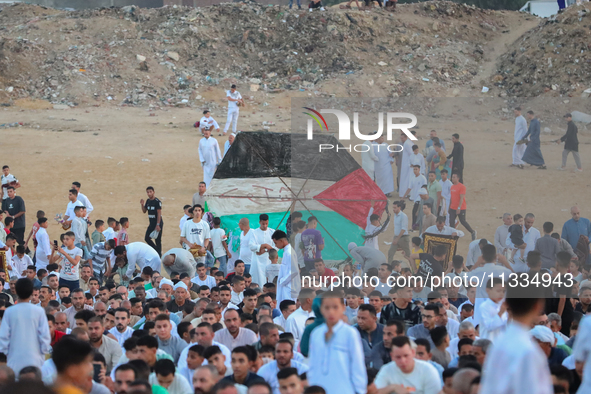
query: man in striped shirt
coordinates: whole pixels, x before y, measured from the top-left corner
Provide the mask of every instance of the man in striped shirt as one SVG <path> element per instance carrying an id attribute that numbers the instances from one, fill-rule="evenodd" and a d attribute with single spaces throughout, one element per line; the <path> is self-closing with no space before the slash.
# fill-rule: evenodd
<path id="1" fill-rule="evenodd" d="M 115 242 L 114 238 L 104 242 L 100 242 L 94 245 L 90 253 L 90 258 L 88 262 L 92 268 L 94 277 L 98 279 L 100 284 L 104 283 L 103 282 L 103 278 L 109 276 L 111 272 L 111 268 L 110 259 L 113 251 L 115 247 Z"/>

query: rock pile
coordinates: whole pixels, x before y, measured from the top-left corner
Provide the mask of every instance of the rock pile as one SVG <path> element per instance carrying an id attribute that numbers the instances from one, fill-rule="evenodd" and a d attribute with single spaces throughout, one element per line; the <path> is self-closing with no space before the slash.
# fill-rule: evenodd
<path id="1" fill-rule="evenodd" d="M 505 89 L 508 95 L 523 96 L 536 96 L 544 94 L 551 96 L 563 95 L 577 97 L 589 97 L 591 93 L 591 5 L 584 3 L 582 5 L 569 7 L 554 17 L 543 21 L 538 27 L 529 31 L 508 50 L 506 54 L 501 57 L 498 67 L 498 74 L 493 77 L 493 83 L 500 88 Z"/>
<path id="2" fill-rule="evenodd" d="M 190 105 L 201 100 L 216 85 L 240 84 L 242 91 L 275 93 L 285 90 L 311 91 L 321 96 L 331 93 L 318 91 L 318 84 L 322 81 L 352 74 L 387 76 L 389 97 L 416 94 L 424 85 L 433 84 L 451 89 L 471 82 L 483 61 L 484 45 L 497 37 L 505 27 L 502 13 L 444 1 L 402 5 L 395 14 L 378 9 L 370 11 L 340 10 L 336 6 L 324 12 L 307 12 L 255 3 L 229 3 L 205 8 L 167 7 L 156 9 L 142 9 L 132 6 L 119 9 L 104 9 L 77 11 L 59 11 L 23 4 L 5 7 L 0 13 L 0 102 L 25 97 L 46 99 L 55 104 L 89 105 L 107 102 L 125 105 Z"/>

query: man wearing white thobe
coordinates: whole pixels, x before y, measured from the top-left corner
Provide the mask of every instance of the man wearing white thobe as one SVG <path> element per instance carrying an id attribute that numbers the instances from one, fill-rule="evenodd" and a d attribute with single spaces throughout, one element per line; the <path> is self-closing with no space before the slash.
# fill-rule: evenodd
<path id="1" fill-rule="evenodd" d="M 515 121 L 514 142 L 512 158 L 512 166 L 523 166 L 524 162 L 522 160 L 526 148 L 526 144 L 522 144 L 518 145 L 517 142 L 523 139 L 527 132 L 527 122 L 525 118 L 521 115 L 521 107 L 517 107 L 513 110 L 516 117 Z"/>
<path id="2" fill-rule="evenodd" d="M 204 130 L 204 137 L 200 140 L 199 147 L 199 158 L 202 165 L 204 177 L 203 179 L 207 187 L 208 187 L 215 173 L 216 169 L 222 158 L 221 152 L 217 140 L 211 137 L 211 132 L 207 130 Z"/>
<path id="3" fill-rule="evenodd" d="M 374 150 L 378 160 L 375 164 L 375 179 L 377 184 L 385 195 L 392 193 L 395 189 L 394 184 L 394 177 L 392 167 L 394 160 L 388 150 L 388 144 L 383 143 L 384 137 L 382 136 L 377 139 L 377 144 L 374 145 Z"/>
<path id="4" fill-rule="evenodd" d="M 364 146 L 362 153 L 361 152 L 362 166 L 363 170 L 365 171 L 372 180 L 375 180 L 375 165 L 377 161 L 378 163 L 378 158 L 375 153 L 373 141 L 366 140 L 363 144 Z"/>
<path id="5" fill-rule="evenodd" d="M 29 284 L 30 288 L 23 289 L 27 284 L 18 283 L 27 279 L 22 278 L 17 283 L 17 294 L 21 298 L 17 304 L 6 309 L 0 327 L 0 352 L 7 356 L 7 363 L 17 376 L 22 368 L 29 366 L 34 366 L 41 369 L 45 360 L 45 355 L 51 351 L 51 339 L 47 317 L 44 309 L 28 302 L 33 291 L 32 283 Z"/>
<path id="6" fill-rule="evenodd" d="M 249 243 L 251 252 L 252 252 L 250 273 L 252 277 L 252 283 L 256 283 L 262 287 L 266 282 L 266 268 L 270 263 L 268 252 L 271 248 L 276 249 L 273 245 L 272 236 L 275 231 L 274 229 L 268 227 L 269 218 L 267 214 L 262 214 L 259 218 L 260 227 L 257 229 L 251 229 L 252 234 Z"/>
<path id="7" fill-rule="evenodd" d="M 224 130 L 224 135 L 226 134 L 229 128 L 230 124 L 232 124 L 232 132 L 235 134 L 237 131 L 237 122 L 239 114 L 239 110 L 238 103 L 244 105 L 244 102 L 240 93 L 236 89 L 236 85 L 232 85 L 230 90 L 227 91 L 228 109 L 228 114 L 226 124 Z"/>
<path id="8" fill-rule="evenodd" d="M 250 249 L 250 243 L 252 236 L 252 231 L 250 227 L 248 218 L 241 218 L 239 222 L 239 228 L 242 230 L 240 236 L 240 242 L 239 259 L 243 261 L 245 265 L 245 272 L 250 274 L 250 270 L 253 252 Z M 232 267 L 228 266 L 228 272 L 233 272 L 233 264 Z"/>
<path id="9" fill-rule="evenodd" d="M 401 140 L 403 147 L 402 156 L 400 177 L 399 188 L 399 197 L 403 197 L 409 187 L 410 177 L 411 171 L 409 171 L 410 167 L 410 158 L 413 153 L 412 146 L 415 144 L 404 134 L 401 135 Z"/>
<path id="10" fill-rule="evenodd" d="M 445 172 L 441 172 L 441 178 L 439 182 L 442 188 L 441 195 L 444 200 L 442 203 L 442 211 L 435 216 L 442 216 L 442 215 L 446 217 L 446 225 L 449 225 L 449 209 L 451 198 L 451 188 L 453 185 L 448 178 L 448 174 Z"/>
<path id="11" fill-rule="evenodd" d="M 285 232 L 279 230 L 274 232 L 272 238 L 276 247 L 283 250 L 283 256 L 281 265 L 277 280 L 277 290 L 276 299 L 278 304 L 287 299 L 295 301 L 301 289 L 301 281 L 297 259 L 297 255 L 289 243 L 289 241 Z"/>

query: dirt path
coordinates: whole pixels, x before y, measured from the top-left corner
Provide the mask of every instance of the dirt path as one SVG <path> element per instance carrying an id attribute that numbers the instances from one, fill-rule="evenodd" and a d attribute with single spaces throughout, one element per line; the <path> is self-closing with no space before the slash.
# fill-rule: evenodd
<path id="1" fill-rule="evenodd" d="M 497 40 L 493 40 L 485 49 L 485 57 L 479 70 L 477 75 L 474 76 L 473 83 L 482 80 L 488 82 L 496 74 L 498 59 L 502 54 L 506 52 L 506 48 L 517 40 L 529 30 L 535 27 L 540 23 L 541 19 L 534 16 L 523 18 L 521 15 L 513 13 L 507 13 L 507 18 L 505 22 L 510 27 L 503 30 L 501 35 Z"/>

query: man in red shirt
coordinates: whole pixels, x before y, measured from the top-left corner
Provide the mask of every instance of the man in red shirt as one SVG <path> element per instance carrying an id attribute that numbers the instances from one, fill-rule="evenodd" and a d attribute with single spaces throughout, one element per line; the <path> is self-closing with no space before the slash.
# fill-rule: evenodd
<path id="1" fill-rule="evenodd" d="M 67 333 L 56 330 L 55 319 L 55 318 L 52 314 L 47 314 L 47 317 L 50 334 L 51 340 L 51 346 L 53 347 L 62 337 L 66 335 L 66 334 Z"/>
<path id="2" fill-rule="evenodd" d="M 322 280 L 326 279 L 329 280 L 328 278 L 336 276 L 334 272 L 330 269 L 326 268 L 326 267 L 323 260 L 321 259 L 317 259 L 314 261 L 314 265 L 317 272 Z"/>
<path id="3" fill-rule="evenodd" d="M 459 178 L 458 174 L 454 173 L 451 179 L 452 180 L 450 205 L 449 212 L 449 219 L 451 227 L 455 228 L 456 215 L 460 222 L 472 236 L 472 240 L 475 240 L 477 234 L 475 230 L 474 231 L 466 220 L 466 200 L 465 196 L 466 192 L 466 188 L 463 184 L 459 182 Z"/>

